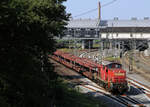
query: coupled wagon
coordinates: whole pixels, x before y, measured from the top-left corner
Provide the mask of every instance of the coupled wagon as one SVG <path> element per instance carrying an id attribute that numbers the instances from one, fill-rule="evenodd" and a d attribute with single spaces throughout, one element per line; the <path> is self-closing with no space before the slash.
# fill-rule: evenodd
<path id="1" fill-rule="evenodd" d="M 102 64 L 99 64 L 87 58 L 81 58 L 76 56 L 69 53 L 65 53 L 61 51 L 55 51 L 51 57 L 55 60 L 74 70 L 78 72 L 92 80 L 109 91 L 116 91 L 122 93 L 126 92 L 128 89 L 128 84 L 126 78 L 126 71 L 122 69 L 122 65 L 118 63 L 115 62 L 103 61 Z"/>

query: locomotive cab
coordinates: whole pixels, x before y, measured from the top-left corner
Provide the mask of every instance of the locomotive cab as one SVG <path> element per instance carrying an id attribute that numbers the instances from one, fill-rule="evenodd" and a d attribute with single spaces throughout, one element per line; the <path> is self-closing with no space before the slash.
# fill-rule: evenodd
<path id="1" fill-rule="evenodd" d="M 107 78 L 108 88 L 109 89 L 112 91 L 113 90 L 117 90 L 121 93 L 127 90 L 128 88 L 126 78 L 126 71 L 122 69 L 122 65 L 118 63 L 114 62 L 110 62 L 109 64 L 105 65 L 106 69 Z"/>
<path id="2" fill-rule="evenodd" d="M 109 76 L 108 80 L 111 80 L 109 81 L 116 83 L 114 82 L 120 83 L 125 81 L 126 79 L 126 72 L 122 69 L 122 65 L 118 63 L 112 63 L 106 66 L 108 70 L 108 74 Z M 106 69 L 106 71 L 107 71 L 107 70 Z"/>

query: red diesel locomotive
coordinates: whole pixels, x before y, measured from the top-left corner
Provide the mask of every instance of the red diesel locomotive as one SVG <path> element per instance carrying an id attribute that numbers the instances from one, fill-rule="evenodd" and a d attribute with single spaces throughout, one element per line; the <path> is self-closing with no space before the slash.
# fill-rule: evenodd
<path id="1" fill-rule="evenodd" d="M 63 64 L 68 67 L 73 69 L 82 74 L 90 79 L 94 81 L 101 86 L 102 86 L 109 91 L 113 92 L 114 91 L 122 93 L 127 91 L 128 89 L 128 84 L 126 78 L 126 71 L 122 69 L 122 65 L 118 63 L 112 62 L 104 61 L 101 65 L 92 61 L 89 59 L 85 58 L 81 58 L 68 53 L 65 53 L 61 51 L 55 51 L 51 57 L 55 60 Z"/>

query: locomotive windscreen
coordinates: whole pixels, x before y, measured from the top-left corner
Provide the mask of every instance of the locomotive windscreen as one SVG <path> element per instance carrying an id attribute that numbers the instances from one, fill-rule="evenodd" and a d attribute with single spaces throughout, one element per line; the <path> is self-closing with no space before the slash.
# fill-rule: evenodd
<path id="1" fill-rule="evenodd" d="M 122 68 L 122 65 L 118 63 L 110 63 L 112 64 L 108 64 L 107 67 L 110 69 L 116 69 L 114 68 L 118 69 Z"/>

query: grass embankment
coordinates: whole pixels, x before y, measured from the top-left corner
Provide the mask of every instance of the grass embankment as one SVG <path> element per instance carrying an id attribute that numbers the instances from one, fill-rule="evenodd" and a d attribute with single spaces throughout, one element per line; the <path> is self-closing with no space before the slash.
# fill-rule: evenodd
<path id="1" fill-rule="evenodd" d="M 56 102 L 56 107 L 107 107 L 103 104 L 101 103 L 103 102 L 99 102 L 101 101 L 91 96 L 84 94 L 81 93 L 74 89 L 69 87 L 65 81 L 65 83 L 63 82 L 64 83 L 61 82 L 57 87 L 58 90 L 56 91 L 57 93 L 56 98 L 57 96 L 58 102 Z"/>
<path id="2" fill-rule="evenodd" d="M 73 49 L 65 48 L 59 48 L 61 49 L 57 49 L 66 53 L 71 53 L 75 51 L 78 52 L 83 50 L 81 48 L 77 49 Z"/>
<path id="3" fill-rule="evenodd" d="M 59 49 L 59 50 L 64 52 L 69 53 L 73 51 L 73 49 L 63 48 Z"/>
<path id="4" fill-rule="evenodd" d="M 93 44 L 93 48 L 97 48 L 97 49 L 101 46 L 98 44 Z"/>
<path id="5" fill-rule="evenodd" d="M 118 57 L 114 58 L 116 57 L 107 57 L 105 58 L 104 59 L 104 60 L 114 62 L 120 62 L 120 58 Z"/>

